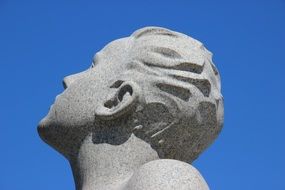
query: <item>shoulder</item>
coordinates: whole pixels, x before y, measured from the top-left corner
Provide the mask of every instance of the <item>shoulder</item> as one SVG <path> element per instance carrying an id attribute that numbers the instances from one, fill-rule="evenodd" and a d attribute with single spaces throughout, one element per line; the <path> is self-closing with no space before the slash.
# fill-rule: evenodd
<path id="1" fill-rule="evenodd" d="M 156 160 L 145 164 L 136 171 L 130 179 L 126 187 L 126 190 L 146 190 L 144 189 L 153 190 L 207 190 L 209 189 L 205 181 L 199 172 L 194 167 L 187 163 L 175 160 L 167 159 L 159 159 L 161 160 Z"/>

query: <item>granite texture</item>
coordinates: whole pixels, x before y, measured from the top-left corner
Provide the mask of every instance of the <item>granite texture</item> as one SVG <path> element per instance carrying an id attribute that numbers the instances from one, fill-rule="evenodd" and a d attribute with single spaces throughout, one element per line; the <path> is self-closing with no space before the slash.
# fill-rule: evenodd
<path id="1" fill-rule="evenodd" d="M 217 137 L 222 128 L 223 122 L 223 98 L 221 94 L 220 76 L 217 69 L 212 61 L 212 54 L 204 47 L 202 43 L 186 35 L 163 28 L 157 27 L 145 27 L 134 32 L 131 36 L 113 41 L 105 46 L 102 50 L 95 54 L 91 67 L 83 72 L 65 77 L 63 83 L 65 89 L 63 93 L 57 96 L 55 102 L 51 107 L 48 114 L 39 124 L 38 131 L 41 138 L 48 144 L 65 156 L 71 164 L 77 190 L 138 190 L 143 189 L 154 190 L 158 189 L 201 190 L 208 189 L 206 182 L 196 169 L 190 165 Z"/>

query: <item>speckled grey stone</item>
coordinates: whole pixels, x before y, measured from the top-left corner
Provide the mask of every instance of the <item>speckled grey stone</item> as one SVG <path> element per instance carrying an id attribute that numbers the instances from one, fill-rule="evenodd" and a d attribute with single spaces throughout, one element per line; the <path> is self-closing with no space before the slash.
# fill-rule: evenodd
<path id="1" fill-rule="evenodd" d="M 58 95 L 48 114 L 39 124 L 38 131 L 43 140 L 62 154 L 68 159 L 71 165 L 77 190 L 166 190 L 174 189 L 181 190 L 204 190 L 208 189 L 206 182 L 196 169 L 190 165 L 215 139 L 221 130 L 223 123 L 223 99 L 221 94 L 220 77 L 218 72 L 212 61 L 212 54 L 204 47 L 202 43 L 186 35 L 163 28 L 157 27 L 146 27 L 136 31 L 129 37 L 116 40 L 110 43 L 95 55 L 91 67 L 85 71 L 64 78 L 63 83 L 65 90 L 62 94 Z"/>

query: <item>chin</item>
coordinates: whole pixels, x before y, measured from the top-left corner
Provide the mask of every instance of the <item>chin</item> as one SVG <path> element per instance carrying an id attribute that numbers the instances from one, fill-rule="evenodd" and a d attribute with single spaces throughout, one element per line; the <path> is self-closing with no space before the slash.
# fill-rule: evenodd
<path id="1" fill-rule="evenodd" d="M 56 121 L 56 115 L 55 110 L 53 105 L 51 105 L 51 106 L 48 113 L 39 123 L 37 128 L 40 135 L 41 135 L 42 131 L 48 130 L 47 129 L 52 127 L 55 123 Z"/>
<path id="2" fill-rule="evenodd" d="M 49 119 L 46 115 L 46 117 L 42 119 L 38 125 L 37 129 L 38 133 L 42 140 L 43 140 L 47 143 L 48 143 L 49 137 L 51 135 L 49 135 L 52 129 L 52 126 L 49 121 Z"/>
<path id="3" fill-rule="evenodd" d="M 40 137 L 43 141 L 53 148 L 59 152 L 59 153 L 64 154 L 64 150 L 63 145 L 64 139 L 62 139 L 62 134 L 61 127 L 58 127 L 54 121 L 51 121 L 46 115 L 46 117 L 42 119 L 38 125 L 37 130 Z"/>
<path id="4" fill-rule="evenodd" d="M 54 111 L 53 107 L 52 105 L 48 113 L 39 123 L 37 127 L 37 129 L 38 133 L 42 140 L 49 144 L 52 144 L 52 140 L 56 134 L 57 123 L 55 115 L 55 109 Z"/>

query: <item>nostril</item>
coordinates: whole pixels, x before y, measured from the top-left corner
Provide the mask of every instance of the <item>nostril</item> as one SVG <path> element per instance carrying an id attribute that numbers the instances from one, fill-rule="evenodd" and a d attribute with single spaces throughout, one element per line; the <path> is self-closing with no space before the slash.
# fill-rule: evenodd
<path id="1" fill-rule="evenodd" d="M 63 81 L 62 80 L 63 88 L 66 89 L 67 87 L 67 86 L 65 82 Z"/>
<path id="2" fill-rule="evenodd" d="M 66 78 L 64 78 L 62 82 L 64 89 L 68 88 L 68 83 Z"/>

